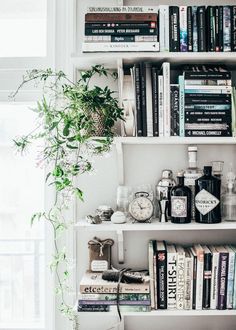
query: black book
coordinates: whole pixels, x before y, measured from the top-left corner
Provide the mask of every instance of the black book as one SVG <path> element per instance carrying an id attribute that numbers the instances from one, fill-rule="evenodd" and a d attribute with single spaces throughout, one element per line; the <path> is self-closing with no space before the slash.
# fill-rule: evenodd
<path id="1" fill-rule="evenodd" d="M 228 270 L 229 254 L 226 248 L 222 247 L 217 247 L 217 251 L 219 252 L 219 259 L 218 278 L 218 300 L 217 309 L 222 310 L 226 309 L 227 303 L 227 290 L 228 274 Z"/>
<path id="2" fill-rule="evenodd" d="M 120 28 L 112 27 L 110 28 L 107 27 L 103 28 L 85 28 L 85 35 L 87 36 L 98 35 L 102 36 L 117 35 L 146 35 L 157 35 L 157 30 L 156 28 L 152 29 L 148 28 Z"/>
<path id="3" fill-rule="evenodd" d="M 207 21 L 206 24 L 208 32 L 207 34 L 208 36 L 207 41 L 208 39 L 207 45 L 208 51 L 213 52 L 217 51 L 216 50 L 216 46 L 215 27 L 216 27 L 215 20 L 215 7 L 213 6 L 208 6 L 207 9 L 207 13 L 206 17 Z"/>
<path id="4" fill-rule="evenodd" d="M 197 10 L 197 14 L 198 30 L 198 51 L 201 52 L 205 52 L 206 50 L 206 10 L 205 6 L 199 6 Z"/>
<path id="5" fill-rule="evenodd" d="M 232 6 L 232 12 L 231 29 L 231 49 L 232 51 L 236 51 L 236 6 Z"/>
<path id="6" fill-rule="evenodd" d="M 175 84 L 171 84 L 170 87 L 170 98 L 171 116 L 171 136 L 179 136 L 179 85 Z"/>
<path id="7" fill-rule="evenodd" d="M 177 6 L 170 6 L 169 9 L 169 47 L 171 52 L 179 52 L 180 48 L 180 40 L 179 21 L 179 7 Z"/>
<path id="8" fill-rule="evenodd" d="M 192 12 L 192 8 L 193 7 L 189 6 L 187 8 L 187 39 L 188 51 L 191 52 L 193 51 L 193 25 Z"/>
<path id="9" fill-rule="evenodd" d="M 218 9 L 219 7 L 219 51 L 222 52 L 223 50 L 223 41 L 224 37 L 223 24 L 224 26 L 223 21 L 223 16 L 224 18 L 223 10 L 223 6 L 219 6 Z"/>
<path id="10" fill-rule="evenodd" d="M 161 309 L 167 309 L 167 254 L 166 245 L 164 241 L 157 241 L 156 248 L 157 271 L 157 296 L 158 308 Z"/>
<path id="11" fill-rule="evenodd" d="M 188 124 L 204 124 L 202 123 L 211 124 L 226 124 L 230 125 L 231 123 L 231 117 L 227 117 L 219 115 L 210 116 L 208 115 L 194 115 L 190 113 L 190 114 L 185 113 L 185 123 Z"/>
<path id="12" fill-rule="evenodd" d="M 147 136 L 147 114 L 146 95 L 146 69 L 145 62 L 141 62 L 140 65 L 140 78 L 141 94 L 141 98 L 142 124 L 142 131 L 143 135 L 141 136 Z"/>
<path id="13" fill-rule="evenodd" d="M 203 300 L 202 305 L 203 309 L 207 309 L 210 308 L 210 301 L 211 287 L 212 269 L 212 256 L 211 252 L 207 246 L 203 246 L 204 252 L 204 264 L 203 283 Z"/>
<path id="14" fill-rule="evenodd" d="M 229 97 L 221 97 L 211 98 L 213 97 L 208 98 L 207 95 L 202 97 L 185 97 L 185 105 L 189 105 L 194 104 L 198 105 L 199 104 L 213 105 L 218 104 L 218 105 L 231 104 L 231 96 L 229 93 Z"/>
<path id="15" fill-rule="evenodd" d="M 185 137 L 228 137 L 232 136 L 232 133 L 230 128 L 226 129 L 228 130 L 200 130 L 202 129 L 193 130 L 185 129 Z"/>
<path id="16" fill-rule="evenodd" d="M 185 80 L 200 80 L 209 79 L 220 80 L 224 80 L 231 79 L 231 72 L 227 71 L 186 71 L 185 70 L 184 75 Z"/>
<path id="17" fill-rule="evenodd" d="M 143 136 L 142 114 L 141 95 L 141 90 L 140 71 L 140 64 L 135 64 L 133 69 L 134 73 L 134 77 L 135 93 L 136 112 L 136 122 L 137 136 Z"/>
<path id="18" fill-rule="evenodd" d="M 158 70 L 156 67 L 152 67 L 151 71 L 152 85 L 152 99 L 153 117 L 153 136 L 159 136 L 159 113 L 158 104 L 159 106 L 158 97 Z"/>
<path id="19" fill-rule="evenodd" d="M 122 22 L 116 21 L 118 22 L 95 22 L 85 23 L 85 28 L 91 29 L 94 28 L 114 28 L 112 27 L 121 28 L 156 28 L 156 22 L 135 22 L 137 21 L 131 22 Z"/>
<path id="20" fill-rule="evenodd" d="M 84 304 L 86 305 L 78 305 L 77 310 L 79 312 L 108 312 L 110 309 L 111 308 L 107 305 L 88 305 Z"/>
<path id="21" fill-rule="evenodd" d="M 193 256 L 193 273 L 192 290 L 192 309 L 196 309 L 196 296 L 197 280 L 197 255 L 194 249 L 192 248 L 190 249 Z"/>
<path id="22" fill-rule="evenodd" d="M 208 100 L 209 98 L 209 103 L 211 103 L 211 100 L 216 99 L 218 100 L 223 99 L 231 99 L 231 94 L 223 94 L 205 93 L 189 93 L 185 95 L 185 99 L 195 98 L 197 99 L 201 99 L 201 98 L 205 100 L 205 99 Z"/>
<path id="23" fill-rule="evenodd" d="M 219 42 L 219 6 L 215 6 L 215 51 L 218 52 L 220 51 Z"/>

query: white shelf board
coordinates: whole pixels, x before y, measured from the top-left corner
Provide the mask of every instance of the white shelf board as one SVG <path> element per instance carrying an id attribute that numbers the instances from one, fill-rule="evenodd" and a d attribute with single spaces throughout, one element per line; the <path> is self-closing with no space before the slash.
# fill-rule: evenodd
<path id="1" fill-rule="evenodd" d="M 231 145 L 232 144 L 236 144 L 236 137 L 118 137 L 114 138 L 114 143 L 145 145 L 150 145 L 154 144 L 165 145 L 179 145 L 200 144 L 223 145 L 227 144 Z"/>
<path id="2" fill-rule="evenodd" d="M 71 59 L 72 63 L 79 69 L 85 69 L 95 64 L 103 64 L 107 67 L 117 69 L 117 60 L 123 60 L 124 64 L 132 64 L 138 61 L 145 60 L 143 61 L 160 62 L 167 61 L 174 64 L 197 63 L 222 63 L 230 65 L 236 65 L 236 58 L 235 53 L 231 52 L 222 52 L 218 53 L 210 52 L 198 52 L 200 53 L 188 52 L 184 53 L 178 52 L 114 52 L 98 52 L 94 53 L 90 53 L 72 54 Z"/>
<path id="3" fill-rule="evenodd" d="M 218 230 L 236 230 L 236 222 L 223 222 L 216 224 L 202 224 L 193 222 L 188 224 L 174 224 L 170 222 L 165 223 L 161 223 L 154 219 L 151 223 L 135 223 L 129 222 L 122 224 L 113 224 L 111 221 L 103 222 L 100 224 L 90 224 L 84 220 L 79 220 L 75 225 L 76 229 L 82 228 L 89 231 L 98 231 L 102 232 L 109 231 L 190 231 L 194 230 L 195 231 Z"/>

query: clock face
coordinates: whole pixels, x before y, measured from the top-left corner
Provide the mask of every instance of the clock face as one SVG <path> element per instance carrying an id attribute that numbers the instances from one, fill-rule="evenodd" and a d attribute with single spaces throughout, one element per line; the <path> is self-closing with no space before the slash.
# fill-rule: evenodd
<path id="1" fill-rule="evenodd" d="M 131 215 L 135 220 L 143 222 L 146 221 L 152 217 L 153 213 L 153 205 L 151 201 L 148 198 L 144 197 L 137 197 L 139 198 L 135 198 L 130 204 L 129 207 L 129 211 Z"/>

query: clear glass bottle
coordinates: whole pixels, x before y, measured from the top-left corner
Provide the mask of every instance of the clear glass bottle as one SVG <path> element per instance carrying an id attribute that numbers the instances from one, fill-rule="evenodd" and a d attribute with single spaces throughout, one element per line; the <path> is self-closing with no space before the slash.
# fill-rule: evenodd
<path id="1" fill-rule="evenodd" d="M 236 194 L 234 190 L 236 177 L 232 170 L 232 166 L 226 177 L 227 182 L 226 187 L 226 192 L 222 194 L 222 220 L 225 221 L 236 221 Z"/>
<path id="2" fill-rule="evenodd" d="M 198 149 L 197 146 L 188 146 L 188 167 L 185 171 L 184 176 L 184 182 L 185 186 L 189 187 L 191 191 L 192 198 L 191 199 L 191 219 L 195 221 L 195 204 L 194 200 L 195 196 L 195 181 L 202 176 L 202 171 L 198 168 L 197 163 L 197 153 Z"/>

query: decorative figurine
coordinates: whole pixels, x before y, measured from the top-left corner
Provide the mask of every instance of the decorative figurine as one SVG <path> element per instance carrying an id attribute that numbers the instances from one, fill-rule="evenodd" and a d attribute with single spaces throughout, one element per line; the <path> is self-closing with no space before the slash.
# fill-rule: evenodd
<path id="1" fill-rule="evenodd" d="M 111 219 L 111 217 L 114 212 L 110 206 L 104 205 L 99 206 L 96 210 L 96 213 L 100 218 L 102 221 L 110 221 Z"/>
<path id="2" fill-rule="evenodd" d="M 115 211 L 111 217 L 111 222 L 115 224 L 121 224 L 126 222 L 126 216 L 124 212 L 120 211 L 116 211 L 116 213 Z"/>

